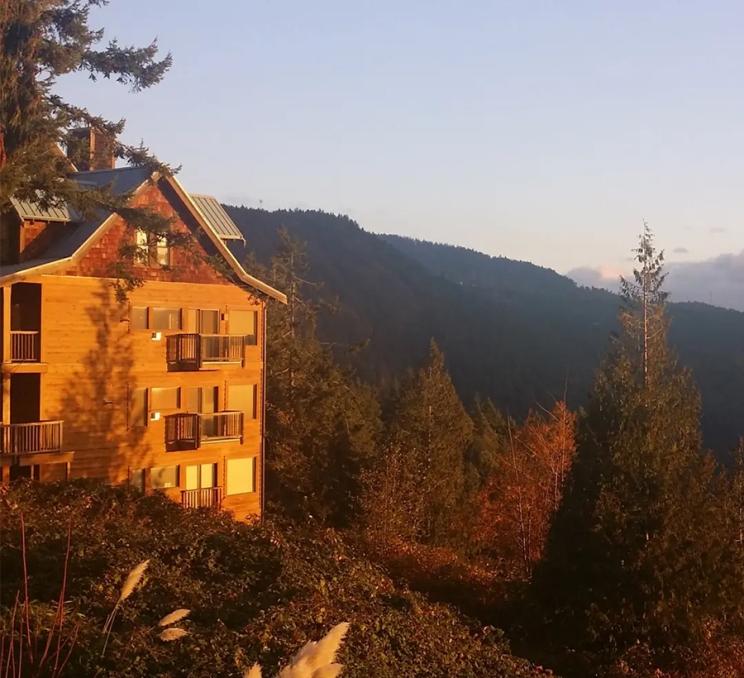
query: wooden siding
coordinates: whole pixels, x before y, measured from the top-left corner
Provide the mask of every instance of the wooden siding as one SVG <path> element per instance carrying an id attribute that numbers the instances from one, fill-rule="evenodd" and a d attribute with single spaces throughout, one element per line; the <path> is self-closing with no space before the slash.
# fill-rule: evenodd
<path id="1" fill-rule="evenodd" d="M 145 280 L 167 282 L 197 282 L 211 284 L 232 284 L 204 259 L 215 254 L 214 248 L 201 233 L 193 219 L 180 205 L 168 186 L 163 181 L 142 188 L 132 201 L 132 206 L 145 207 L 171 220 L 171 230 L 175 233 L 190 233 L 195 235 L 191 249 L 180 247 L 171 248 L 170 267 L 137 265 L 134 269 L 137 275 Z M 119 250 L 122 243 L 134 244 L 135 236 L 134 230 L 121 218 L 115 215 L 106 231 L 87 251 L 81 260 L 64 271 L 67 275 L 88 276 L 103 278 L 111 276 L 115 266 L 120 260 Z"/>
<path id="2" fill-rule="evenodd" d="M 80 275 L 89 265 L 77 267 L 74 275 L 46 275 L 27 280 L 42 285 L 41 360 L 43 364 L 40 419 L 64 419 L 63 451 L 74 452 L 69 468 L 70 478 L 91 477 L 114 483 L 128 482 L 132 470 L 145 469 L 146 488 L 149 484 L 149 468 L 181 464 L 180 487 L 164 491 L 178 502 L 185 483 L 185 464 L 217 463 L 219 484 L 224 488 L 227 458 L 256 457 L 256 492 L 243 495 L 224 495 L 222 506 L 240 518 L 260 512 L 261 449 L 262 377 L 263 301 L 241 287 L 227 283 L 175 282 L 152 280 L 132 292 L 127 303 L 117 303 L 110 280 Z M 132 419 L 132 402 L 135 388 L 219 386 L 219 409 L 226 409 L 227 384 L 256 384 L 256 417 L 246 414 L 242 442 L 211 442 L 196 450 L 165 451 L 165 417 L 138 426 Z M 220 333 L 228 332 L 230 309 L 257 311 L 257 345 L 246 346 L 244 364 L 216 365 L 201 371 L 169 371 L 166 356 L 167 335 L 184 330 L 160 331 L 160 339 L 153 340 L 153 331 L 130 329 L 130 308 L 134 306 L 220 310 Z"/>

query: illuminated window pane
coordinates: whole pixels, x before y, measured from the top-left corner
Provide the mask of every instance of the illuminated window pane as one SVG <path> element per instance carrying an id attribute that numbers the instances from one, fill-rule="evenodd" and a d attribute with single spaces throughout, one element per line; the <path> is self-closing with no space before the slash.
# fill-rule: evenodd
<path id="1" fill-rule="evenodd" d="M 151 469 L 151 484 L 152 488 L 157 489 L 173 488 L 178 486 L 178 466 L 173 466 L 155 467 Z"/>
<path id="2" fill-rule="evenodd" d="M 150 411 L 156 411 L 173 410 L 178 408 L 178 387 L 169 387 L 165 388 L 154 388 L 150 389 Z"/>
<path id="3" fill-rule="evenodd" d="M 150 308 L 150 328 L 158 330 L 173 330 L 181 328 L 181 316 L 180 309 L 168 308 Z"/>
<path id="4" fill-rule="evenodd" d="M 132 307 L 130 313 L 130 330 L 147 330 L 147 307 Z"/>
<path id="5" fill-rule="evenodd" d="M 255 458 L 250 458 L 228 459 L 226 463 L 227 475 L 227 483 L 226 494 L 230 495 L 255 492 Z"/>

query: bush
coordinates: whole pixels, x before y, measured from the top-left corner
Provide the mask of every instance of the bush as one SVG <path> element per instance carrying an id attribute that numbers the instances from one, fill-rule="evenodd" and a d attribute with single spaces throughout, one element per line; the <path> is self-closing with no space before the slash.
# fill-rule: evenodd
<path id="1" fill-rule="evenodd" d="M 88 482 L 44 485 L 17 482 L 3 496 L 3 530 L 0 538 L 3 585 L 0 591 L 0 618 L 6 634 L 16 594 L 24 585 L 20 514 L 25 518 L 29 597 L 33 600 L 34 622 L 43 625 L 56 613 L 69 530 L 71 541 L 64 621 L 66 634 L 77 628 L 77 638 L 64 675 L 135 676 L 239 676 L 238 666 L 260 662 L 269 676 L 311 638 L 319 638 L 333 625 L 347 620 L 352 626 L 339 658 L 345 666 L 344 676 L 537 676 L 546 674 L 511 654 L 500 632 L 490 627 L 477 627 L 453 610 L 397 586 L 336 531 L 273 524 L 251 525 L 236 522 L 226 515 L 205 510 L 186 510 L 161 496 L 143 496 L 126 488 L 111 488 Z M 149 565 L 140 586 L 120 608 L 104 655 L 101 629 L 119 595 L 122 582 L 133 566 L 149 558 Z M 157 621 L 177 608 L 190 608 L 192 614 L 180 624 L 190 635 L 167 645 L 157 638 Z"/>

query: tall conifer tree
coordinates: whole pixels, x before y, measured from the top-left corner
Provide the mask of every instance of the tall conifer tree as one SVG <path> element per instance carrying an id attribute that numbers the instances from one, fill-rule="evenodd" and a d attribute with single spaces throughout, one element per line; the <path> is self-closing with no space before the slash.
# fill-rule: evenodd
<path id="1" fill-rule="evenodd" d="M 548 620 L 550 634 L 587 659 L 586 672 L 603 660 L 611 662 L 638 645 L 654 648 L 656 662 L 662 663 L 681 649 L 690 648 L 703 639 L 706 622 L 724 612 L 725 601 L 720 588 L 729 563 L 721 562 L 727 541 L 715 499 L 720 487 L 712 461 L 702 451 L 700 428 L 700 400 L 689 371 L 679 366 L 667 343 L 663 263 L 663 254 L 656 253 L 651 232 L 646 226 L 635 253 L 638 265 L 633 280 L 622 280 L 623 305 L 619 316 L 621 329 L 597 378 L 578 435 L 578 450 L 565 497 L 550 536 L 546 557 L 537 575 L 535 589 Z"/>
<path id="2" fill-rule="evenodd" d="M 10 196 L 52 203 L 63 201 L 79 208 L 119 204 L 109 192 L 82 192 L 76 183 L 68 180 L 69 164 L 59 151 L 58 144 L 66 145 L 75 142 L 74 127 L 93 126 L 110 139 L 115 155 L 137 165 L 150 164 L 154 167 L 159 165 L 146 149 L 127 146 L 114 139 L 123 131 L 124 120 L 109 121 L 79 105 L 65 100 L 54 91 L 58 77 L 75 72 L 87 72 L 93 81 L 99 78 L 113 79 L 137 91 L 148 88 L 160 81 L 172 64 L 170 55 L 157 59 L 158 49 L 156 41 L 145 47 L 122 46 L 115 39 L 102 46 L 103 31 L 89 27 L 90 8 L 107 4 L 107 0 L 4 0 L 0 5 L 0 211 L 6 208 Z"/>
<path id="3" fill-rule="evenodd" d="M 457 512 L 458 503 L 462 501 L 465 487 L 465 457 L 473 432 L 473 424 L 462 404 L 446 369 L 443 354 L 432 339 L 427 363 L 407 380 L 401 389 L 394 411 L 390 434 L 393 448 L 402 451 L 409 468 L 406 474 L 416 478 L 416 490 L 421 496 L 420 509 L 423 513 L 416 521 L 420 526 L 420 539 L 436 543 L 446 542 L 452 537 L 453 519 Z"/>
<path id="4" fill-rule="evenodd" d="M 279 234 L 280 245 L 266 277 L 287 294 L 287 306 L 273 305 L 269 310 L 267 376 L 267 463 L 269 478 L 267 490 L 273 509 L 297 517 L 311 515 L 336 525 L 346 525 L 357 510 L 361 491 L 360 477 L 375 452 L 380 425 L 378 404 L 371 391 L 357 382 L 336 364 L 328 348 L 318 340 L 315 329 L 318 306 L 313 300 L 311 290 L 315 285 L 306 279 L 307 265 L 303 246 L 282 229 Z"/>

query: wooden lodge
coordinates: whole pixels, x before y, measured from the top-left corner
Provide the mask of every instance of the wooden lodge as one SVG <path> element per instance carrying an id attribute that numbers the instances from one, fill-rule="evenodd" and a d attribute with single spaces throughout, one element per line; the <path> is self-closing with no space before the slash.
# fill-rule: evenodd
<path id="1" fill-rule="evenodd" d="M 222 507 L 240 518 L 260 514 L 263 500 L 266 306 L 270 298 L 285 302 L 284 295 L 247 273 L 238 260 L 244 237 L 214 198 L 188 194 L 177 180 L 140 168 L 114 168 L 112 158 L 90 153 L 91 170 L 72 174 L 81 185 L 108 186 L 135 206 L 145 206 L 169 218 L 172 232 L 190 235 L 188 246 L 177 246 L 129 226 L 115 212 L 85 219 L 68 209 L 13 200 L 13 210 L 0 216 L 0 324 L 2 399 L 0 426 L 0 479 L 4 484 L 20 477 L 48 480 L 95 478 L 111 483 L 128 483 L 145 492 L 160 490 L 186 507 Z M 122 244 L 134 245 L 133 271 L 145 282 L 118 301 L 114 286 Z"/>

